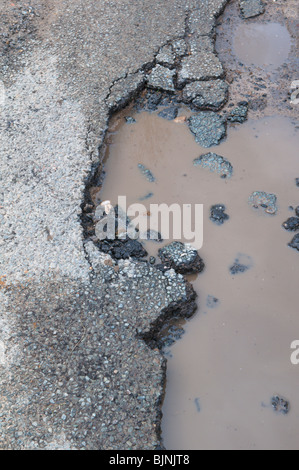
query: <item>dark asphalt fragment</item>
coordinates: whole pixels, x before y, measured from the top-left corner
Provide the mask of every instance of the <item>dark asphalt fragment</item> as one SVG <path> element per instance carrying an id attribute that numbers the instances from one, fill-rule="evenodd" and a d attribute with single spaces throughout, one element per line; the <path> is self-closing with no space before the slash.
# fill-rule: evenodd
<path id="1" fill-rule="evenodd" d="M 222 225 L 225 221 L 229 219 L 228 213 L 227 215 L 225 212 L 226 208 L 225 205 L 221 204 L 215 204 L 217 205 L 213 205 L 210 210 L 210 220 L 211 220 L 218 225 Z"/>
<path id="2" fill-rule="evenodd" d="M 184 335 L 185 331 L 184 329 L 176 325 L 172 325 L 163 332 L 159 337 L 160 348 L 162 345 L 162 348 L 169 347 L 171 346 L 180 339 Z"/>
<path id="3" fill-rule="evenodd" d="M 297 249 L 299 252 L 299 234 L 296 234 L 292 240 L 288 245 L 289 246 L 292 248 Z"/>
<path id="4" fill-rule="evenodd" d="M 283 228 L 284 228 L 288 231 L 294 231 L 299 230 L 299 217 L 291 217 L 288 219 L 282 224 Z"/>
<path id="5" fill-rule="evenodd" d="M 191 132 L 195 135 L 195 139 L 198 144 L 206 148 L 208 148 L 219 144 L 222 139 L 226 136 L 226 123 L 224 119 L 219 115 L 214 112 L 207 112 L 200 112 L 195 115 L 190 117 L 188 121 Z"/>
<path id="6" fill-rule="evenodd" d="M 183 91 L 182 97 L 184 102 L 188 104 L 192 103 L 195 108 L 203 110 L 207 110 L 218 111 L 224 105 L 227 100 L 228 96 L 228 84 L 223 80 L 198 81 L 187 84 Z"/>
<path id="7" fill-rule="evenodd" d="M 247 120 L 248 112 L 248 104 L 240 105 L 233 109 L 231 113 L 229 115 L 227 119 L 229 122 L 234 123 L 238 123 L 242 124 L 243 123 Z"/>
<path id="8" fill-rule="evenodd" d="M 299 187 L 299 178 L 296 178 L 295 181 L 297 187 Z"/>
<path id="9" fill-rule="evenodd" d="M 252 193 L 252 194 L 249 198 L 249 202 L 255 209 L 262 208 L 265 212 L 269 214 L 274 215 L 277 213 L 277 198 L 274 194 L 261 191 L 256 191 Z"/>
<path id="10" fill-rule="evenodd" d="M 163 265 L 173 269 L 177 272 L 181 274 L 193 274 L 200 273 L 204 268 L 204 262 L 200 257 L 197 251 L 190 245 L 185 244 L 176 241 L 160 249 L 158 253 Z"/>
<path id="11" fill-rule="evenodd" d="M 274 395 L 271 400 L 271 404 L 274 410 L 279 413 L 285 414 L 285 415 L 289 413 L 290 407 L 289 402 L 283 398 L 277 395 Z"/>
<path id="12" fill-rule="evenodd" d="M 252 18 L 257 16 L 265 12 L 265 7 L 264 3 L 260 0 L 240 0 L 240 6 L 242 17 L 245 19 Z"/>
<path id="13" fill-rule="evenodd" d="M 178 115 L 178 108 L 174 106 L 168 108 L 166 108 L 159 112 L 158 115 L 160 117 L 169 120 L 174 120 Z"/>
<path id="14" fill-rule="evenodd" d="M 208 168 L 211 172 L 215 172 L 219 174 L 223 178 L 230 178 L 233 173 L 233 168 L 231 164 L 228 160 L 221 156 L 211 152 L 210 153 L 202 155 L 194 160 L 193 163 L 194 166 L 200 166 L 203 168 Z"/>
<path id="15" fill-rule="evenodd" d="M 236 263 L 230 267 L 230 271 L 232 275 L 239 274 L 239 273 L 243 273 L 249 269 L 249 267 L 245 265 L 237 263 Z"/>
<path id="16" fill-rule="evenodd" d="M 129 238 L 124 239 L 126 240 L 115 239 L 117 240 L 108 240 L 100 241 L 96 242 L 96 246 L 100 249 L 101 252 L 108 254 L 113 258 L 118 260 L 122 259 L 137 258 L 135 259 L 145 258 L 148 254 L 147 252 L 141 244 L 141 243 L 136 240 L 133 240 Z"/>
<path id="17" fill-rule="evenodd" d="M 163 95 L 161 92 L 153 91 L 149 91 L 147 95 L 147 108 L 151 111 L 155 111 L 158 109 L 158 105 L 159 105 L 163 97 Z"/>

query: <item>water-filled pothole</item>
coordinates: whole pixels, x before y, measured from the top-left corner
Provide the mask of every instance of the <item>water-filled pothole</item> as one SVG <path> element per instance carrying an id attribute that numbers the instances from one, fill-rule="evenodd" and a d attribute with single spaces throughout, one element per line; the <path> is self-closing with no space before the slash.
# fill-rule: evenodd
<path id="1" fill-rule="evenodd" d="M 205 270 L 197 276 L 189 278 L 199 295 L 199 309 L 195 318 L 184 325 L 185 333 L 181 338 L 181 330 L 174 329 L 174 339 L 178 340 L 168 353 L 168 363 L 166 395 L 163 410 L 163 437 L 166 448 L 184 449 L 275 448 L 296 448 L 299 401 L 296 391 L 299 384 L 297 368 L 290 361 L 290 346 L 299 332 L 297 283 L 299 275 L 298 252 L 287 245 L 295 234 L 285 230 L 281 224 L 296 213 L 289 208 L 298 206 L 298 190 L 295 179 L 299 174 L 297 152 L 298 138 L 295 127 L 289 119 L 280 117 L 249 121 L 240 127 L 231 127 L 228 139 L 219 146 L 207 150 L 216 153 L 231 164 L 232 176 L 224 178 L 216 171 L 211 171 L 197 159 L 208 151 L 197 144 L 186 122 L 189 111 L 182 107 L 176 119 L 168 120 L 158 116 L 158 111 L 149 113 L 128 108 L 114 118 L 108 137 L 105 165 L 106 178 L 100 193 L 95 187 L 93 194 L 94 201 L 110 200 L 113 206 L 120 195 L 126 196 L 128 205 L 141 202 L 148 213 L 152 203 L 204 205 L 204 246 L 199 252 L 206 264 Z M 248 202 L 256 190 L 275 195 L 276 215 L 270 215 L 270 203 L 261 198 L 259 208 Z M 285 396 L 291 404 L 290 412 L 285 416 L 275 413 L 270 399 L 276 395 Z M 142 242 L 150 256 L 156 257 L 159 249 L 172 240 Z M 214 165 L 210 170 L 220 169 Z"/>
<path id="2" fill-rule="evenodd" d="M 260 66 L 268 68 L 276 68 L 283 64 L 286 61 L 291 50 L 291 38 L 287 28 L 278 23 L 270 23 L 266 24 L 260 23 L 252 23 L 248 24 L 244 23 L 239 25 L 234 34 L 234 51 L 235 53 L 241 61 L 248 65 Z"/>

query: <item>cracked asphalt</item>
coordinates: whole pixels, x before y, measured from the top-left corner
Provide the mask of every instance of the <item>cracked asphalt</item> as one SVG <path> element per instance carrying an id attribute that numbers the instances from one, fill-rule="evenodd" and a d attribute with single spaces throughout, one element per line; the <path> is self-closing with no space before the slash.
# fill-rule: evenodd
<path id="1" fill-rule="evenodd" d="M 223 99 L 224 71 L 214 49 L 216 17 L 224 10 L 227 0 L 130 0 L 114 1 L 92 0 L 18 0 L 12 1 L 2 0 L 0 7 L 3 28 L 0 37 L 0 78 L 5 88 L 5 102 L 0 105 L 1 162 L 0 169 L 0 449 L 154 449 L 162 446 L 160 428 L 166 361 L 156 342 L 159 331 L 169 318 L 191 316 L 195 310 L 195 294 L 182 276 L 172 270 L 163 273 L 146 263 L 130 260 L 116 262 L 96 249 L 93 243 L 84 241 L 80 216 L 85 188 L 99 162 L 99 148 L 104 138 L 110 116 L 146 85 L 163 90 L 180 90 L 186 85 L 203 79 L 219 83 L 220 99 Z M 174 54 L 172 64 L 167 63 L 170 48 Z"/>

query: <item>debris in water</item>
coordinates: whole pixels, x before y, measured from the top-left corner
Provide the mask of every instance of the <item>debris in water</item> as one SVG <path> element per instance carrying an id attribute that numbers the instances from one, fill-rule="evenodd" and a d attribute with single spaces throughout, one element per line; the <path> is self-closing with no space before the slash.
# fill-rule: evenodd
<path id="1" fill-rule="evenodd" d="M 206 304 L 207 308 L 213 309 L 217 307 L 219 304 L 219 299 L 216 298 L 216 297 L 209 295 L 208 295 Z"/>
<path id="2" fill-rule="evenodd" d="M 299 229 L 299 217 L 291 217 L 281 225 L 287 230 L 290 231 L 295 231 Z"/>
<path id="3" fill-rule="evenodd" d="M 197 412 L 200 412 L 201 410 L 199 398 L 195 398 L 194 401 L 196 408 Z"/>
<path id="4" fill-rule="evenodd" d="M 154 194 L 151 192 L 150 192 L 144 196 L 138 199 L 141 201 L 144 201 L 150 199 L 152 197 L 153 197 Z"/>
<path id="5" fill-rule="evenodd" d="M 225 221 L 229 219 L 228 213 L 227 215 L 225 212 L 226 208 L 225 205 L 221 204 L 215 204 L 217 205 L 213 205 L 210 210 L 211 215 L 210 216 L 210 220 L 211 220 L 218 225 L 222 225 Z"/>
<path id="6" fill-rule="evenodd" d="M 277 213 L 277 207 L 276 205 L 277 199 L 276 195 L 269 193 L 268 193 L 261 191 L 257 191 L 252 193 L 252 194 L 249 198 L 249 203 L 256 209 L 260 207 L 265 210 L 265 212 L 269 214 L 274 215 Z"/>
<path id="7" fill-rule="evenodd" d="M 223 178 L 230 178 L 233 173 L 233 168 L 231 164 L 228 160 L 221 156 L 211 152 L 201 156 L 197 158 L 193 161 L 194 166 L 200 166 L 203 168 L 208 168 L 212 172 L 216 172 Z"/>
<path id="8" fill-rule="evenodd" d="M 195 115 L 191 116 L 188 121 L 191 132 L 195 135 L 195 139 L 197 143 L 203 147 L 208 148 L 219 144 L 222 139 L 226 136 L 226 123 L 223 117 L 214 112 L 205 111 L 207 112 L 200 112 Z"/>
<path id="9" fill-rule="evenodd" d="M 235 260 L 234 264 L 229 268 L 232 275 L 243 273 L 250 269 L 253 265 L 253 262 L 251 257 L 247 255 L 239 254 Z"/>
<path id="10" fill-rule="evenodd" d="M 228 117 L 227 120 L 232 123 L 238 123 L 242 124 L 243 123 L 247 120 L 248 112 L 248 106 L 249 106 L 247 102 L 245 103 L 243 104 L 240 103 L 236 108 L 234 108 Z"/>
<path id="11" fill-rule="evenodd" d="M 144 175 L 149 182 L 155 182 L 156 180 L 151 171 L 142 164 L 138 164 L 138 167 L 143 175 Z"/>
<path id="12" fill-rule="evenodd" d="M 296 234 L 292 240 L 288 245 L 289 246 L 292 248 L 297 249 L 299 252 L 299 234 Z"/>
<path id="13" fill-rule="evenodd" d="M 290 407 L 289 402 L 283 398 L 277 395 L 275 396 L 273 396 L 271 400 L 271 404 L 274 410 L 277 412 L 284 414 L 288 414 Z"/>
<path id="14" fill-rule="evenodd" d="M 184 335 L 185 331 L 184 329 L 176 325 L 172 325 L 163 332 L 162 333 L 159 337 L 159 343 L 164 347 L 169 347 L 180 339 Z"/>

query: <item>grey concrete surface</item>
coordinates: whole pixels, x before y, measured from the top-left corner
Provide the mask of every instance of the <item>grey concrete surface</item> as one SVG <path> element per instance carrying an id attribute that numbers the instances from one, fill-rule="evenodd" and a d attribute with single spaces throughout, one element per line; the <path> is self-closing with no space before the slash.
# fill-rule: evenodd
<path id="1" fill-rule="evenodd" d="M 179 57 L 173 83 L 179 87 L 202 78 L 218 78 L 223 76 L 223 69 L 214 51 L 215 18 L 225 6 L 227 0 L 119 0 L 115 1 L 83 0 L 2 0 L 0 7 L 2 26 L 0 37 L 0 78 L 5 88 L 5 101 L 0 104 L 1 159 L 0 170 L 0 449 L 154 449 L 161 444 L 160 433 L 161 403 L 165 381 L 165 360 L 153 340 L 163 323 L 172 316 L 189 316 L 195 311 L 194 295 L 182 277 L 171 271 L 164 274 L 146 264 L 130 260 L 116 265 L 112 259 L 99 253 L 91 243 L 84 245 L 80 216 L 85 185 L 98 158 L 98 149 L 103 139 L 111 112 L 120 107 L 147 81 L 156 65 L 156 56 L 169 44 Z"/>

